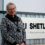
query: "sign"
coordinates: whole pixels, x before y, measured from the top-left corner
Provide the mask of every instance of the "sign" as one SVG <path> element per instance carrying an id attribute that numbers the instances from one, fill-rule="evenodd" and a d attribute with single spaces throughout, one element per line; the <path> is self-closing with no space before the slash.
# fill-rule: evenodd
<path id="1" fill-rule="evenodd" d="M 26 33 L 26 39 L 36 39 L 45 38 L 45 18 L 27 18 L 29 17 L 25 18 L 27 17 L 22 17 L 22 21 L 23 21 Z"/>

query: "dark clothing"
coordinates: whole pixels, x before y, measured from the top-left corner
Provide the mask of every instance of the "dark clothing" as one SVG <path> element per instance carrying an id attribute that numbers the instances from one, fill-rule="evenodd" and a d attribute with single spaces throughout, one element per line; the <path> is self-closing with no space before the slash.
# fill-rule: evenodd
<path id="1" fill-rule="evenodd" d="M 17 21 L 15 22 L 20 21 L 19 17 L 15 15 L 13 16 L 15 17 L 13 17 L 8 14 L 4 17 L 6 17 L 13 22 Z"/>
<path id="2" fill-rule="evenodd" d="M 1 25 L 2 23 L 1 30 L 2 40 L 2 44 L 5 45 L 14 45 L 18 44 L 22 42 L 26 42 L 26 36 L 24 27 L 21 19 L 17 16 L 16 15 L 13 17 L 8 14 L 4 17 L 6 18 L 2 18 L 2 20 Z"/>

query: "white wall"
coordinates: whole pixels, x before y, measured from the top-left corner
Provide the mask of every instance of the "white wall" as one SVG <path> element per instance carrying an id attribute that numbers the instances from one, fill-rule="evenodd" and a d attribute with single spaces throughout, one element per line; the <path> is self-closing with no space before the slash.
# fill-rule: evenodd
<path id="1" fill-rule="evenodd" d="M 2 0 L 0 0 L 0 10 L 2 10 Z"/>
<path id="2" fill-rule="evenodd" d="M 45 0 L 4 0 L 4 10 L 6 10 L 6 4 L 9 2 L 14 2 L 15 3 L 17 7 L 17 11 L 21 11 L 30 12 L 40 12 L 45 13 Z"/>

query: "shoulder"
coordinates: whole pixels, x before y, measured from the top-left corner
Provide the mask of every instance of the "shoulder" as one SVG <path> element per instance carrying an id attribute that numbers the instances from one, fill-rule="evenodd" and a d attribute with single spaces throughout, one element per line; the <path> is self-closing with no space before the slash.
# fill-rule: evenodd
<path id="1" fill-rule="evenodd" d="M 8 20 L 5 16 L 3 19 L 2 17 L 2 22 L 6 22 Z"/>
<path id="2" fill-rule="evenodd" d="M 8 18 L 5 17 L 3 18 L 2 19 L 2 20 L 6 20 Z"/>
<path id="3" fill-rule="evenodd" d="M 2 18 L 2 21 L 5 21 L 6 19 L 7 18 Z"/>
<path id="4" fill-rule="evenodd" d="M 18 15 L 17 17 L 18 21 L 22 21 L 20 17 Z"/>

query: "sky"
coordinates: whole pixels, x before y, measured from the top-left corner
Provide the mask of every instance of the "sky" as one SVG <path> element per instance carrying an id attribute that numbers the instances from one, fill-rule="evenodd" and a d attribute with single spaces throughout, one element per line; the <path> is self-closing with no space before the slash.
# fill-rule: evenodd
<path id="1" fill-rule="evenodd" d="M 45 0 L 4 0 L 4 10 L 6 10 L 6 7 L 7 3 L 12 2 L 16 4 L 17 10 L 17 11 L 26 12 L 36 12 L 41 13 L 45 13 Z"/>

